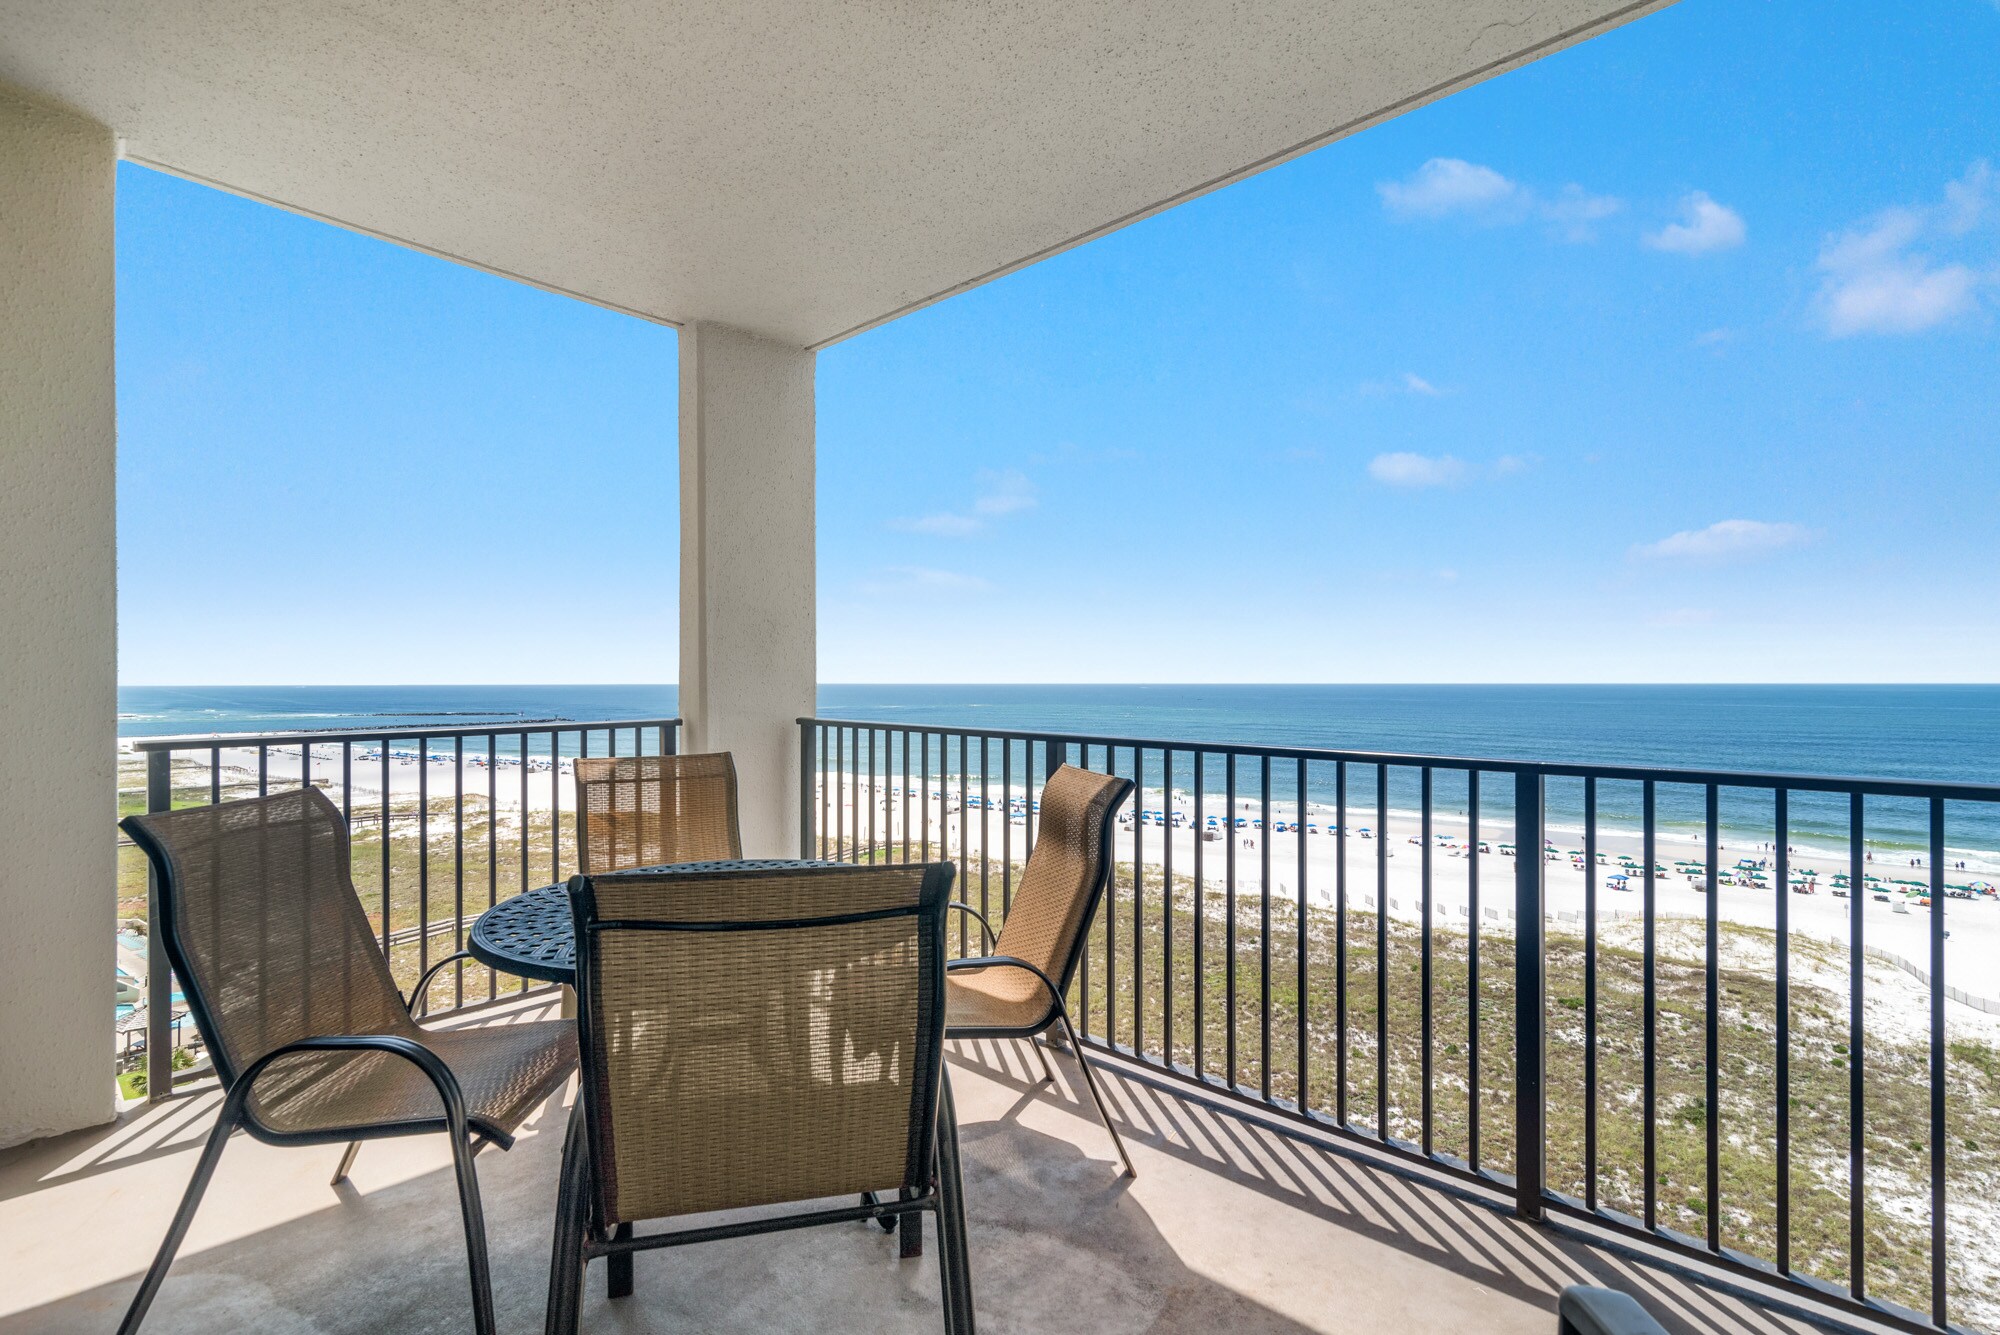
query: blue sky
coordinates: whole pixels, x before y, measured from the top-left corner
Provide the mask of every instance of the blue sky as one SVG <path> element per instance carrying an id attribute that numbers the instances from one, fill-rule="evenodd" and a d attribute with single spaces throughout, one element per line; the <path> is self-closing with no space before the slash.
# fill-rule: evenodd
<path id="1" fill-rule="evenodd" d="M 1988 0 L 1889 3 L 1687 0 L 1670 10 L 826 351 L 819 357 L 820 660 L 827 681 L 1478 681 L 1995 680 L 2000 641 L 2000 6 Z M 675 670 L 674 333 L 128 167 L 120 199 L 121 658 L 127 682 L 672 680 Z M 577 586 L 575 547 L 605 524 L 640 527 L 657 557 L 607 592 Z"/>

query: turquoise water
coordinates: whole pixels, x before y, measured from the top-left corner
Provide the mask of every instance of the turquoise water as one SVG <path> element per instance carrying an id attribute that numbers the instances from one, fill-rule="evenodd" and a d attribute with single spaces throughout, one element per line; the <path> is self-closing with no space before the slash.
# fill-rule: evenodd
<path id="1" fill-rule="evenodd" d="M 2000 686 L 1275 686 L 825 685 L 818 694 L 821 715 L 899 724 L 1084 733 L 1149 739 L 1378 750 L 1503 760 L 1521 759 L 1983 783 L 2000 781 Z M 673 686 L 125 687 L 120 690 L 120 735 L 425 727 L 448 728 L 673 716 L 677 701 Z M 1921 849 L 1926 836 L 1920 804 L 1879 800 L 1868 805 L 1871 844 L 1879 850 Z M 2000 812 L 1955 802 L 1948 812 L 1948 843 L 1954 850 L 2000 850 Z M 1793 802 L 1794 833 L 1800 840 L 1845 841 L 1845 803 L 1799 795 Z M 1770 821 L 1769 797 L 1730 792 L 1723 799 L 1722 824 L 1738 838 L 1751 838 Z M 1699 790 L 1661 787 L 1658 814 L 1667 828 L 1688 828 L 1701 822 Z M 1602 819 L 1611 827 L 1638 824 L 1637 790 L 1608 784 L 1601 795 Z M 1557 827 L 1580 818 L 1580 785 L 1550 782 L 1549 821 Z M 1508 820 L 1511 796 L 1506 778 L 1494 774 L 1481 787 L 1482 822 Z M 1441 815 L 1464 810 L 1464 779 L 1440 771 L 1435 799 Z M 1416 806 L 1416 774 L 1394 770 L 1388 800 L 1397 809 Z M 1350 775 L 1349 802 L 1373 806 L 1373 774 L 1365 766 Z M 1333 801 L 1332 766 L 1312 770 L 1307 794 L 1314 803 Z M 1296 785 L 1295 767 L 1279 763 L 1272 777 L 1273 800 L 1291 801 Z M 1257 769 L 1247 764 L 1240 771 L 1239 792 L 1255 796 Z M 1210 763 L 1203 788 L 1222 791 L 1221 765 Z M 1192 784 L 1192 766 L 1183 759 L 1172 778 L 1175 787 Z M 1154 755 L 1145 781 L 1156 788 L 1168 780 Z M 996 779 L 1002 762 L 996 746 L 990 765 Z"/>

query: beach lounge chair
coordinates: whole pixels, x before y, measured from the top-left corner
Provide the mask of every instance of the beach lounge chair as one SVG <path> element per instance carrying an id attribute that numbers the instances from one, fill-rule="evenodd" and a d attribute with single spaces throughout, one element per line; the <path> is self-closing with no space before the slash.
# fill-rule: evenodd
<path id="1" fill-rule="evenodd" d="M 1014 1038 L 1026 1041 L 1039 1057 L 1047 1080 L 1055 1078 L 1039 1037 L 1058 1025 L 1082 1072 L 1083 1081 L 1129 1175 L 1137 1176 L 1076 1037 L 1063 1001 L 1082 955 L 1086 929 L 1112 873 L 1113 815 L 1133 787 L 1131 781 L 1065 765 L 1048 779 L 1042 795 L 1044 810 L 1038 835 L 1001 930 L 995 934 L 985 916 L 965 903 L 952 904 L 981 921 L 984 955 L 950 962 L 947 975 L 947 1025 L 950 1038 Z"/>
<path id="2" fill-rule="evenodd" d="M 467 1247 L 475 1329 L 491 1335 L 494 1316 L 474 1155 L 488 1143 L 510 1149 L 515 1129 L 567 1078 L 577 1061 L 574 1025 L 563 1019 L 441 1031 L 420 1028 L 413 1017 L 433 976 L 465 955 L 441 958 L 422 976 L 407 1000 L 400 995 L 350 879 L 348 832 L 338 807 L 318 789 L 299 789 L 260 798 L 127 818 L 119 823 L 158 872 L 160 922 L 154 923 L 225 1091 L 220 1113 L 162 1245 L 119 1327 L 120 1335 L 137 1331 L 170 1265 L 232 1132 L 240 1125 L 259 1140 L 278 1145 L 348 1144 L 333 1181 L 341 1181 L 363 1139 L 443 1131 L 450 1139 Z"/>
<path id="3" fill-rule="evenodd" d="M 617 873 L 571 879 L 583 1074 L 563 1153 L 546 1323 L 550 1335 L 577 1331 L 586 1264 L 607 1257 L 609 1298 L 630 1296 L 636 1252 L 817 1224 L 897 1219 L 910 1255 L 923 1212 L 937 1214 L 946 1330 L 968 1335 L 975 1329 L 955 1122 L 944 1062 L 944 915 L 952 878 L 950 863 Z M 861 1202 L 637 1233 L 634 1224 L 725 1210 L 818 1202 L 844 1196 Z M 829 1313 L 807 1313 L 800 1327 L 843 1328 Z"/>
<path id="4" fill-rule="evenodd" d="M 704 754 L 580 759 L 576 761 L 578 866 L 587 874 L 685 862 L 741 858 L 736 775 L 730 752 Z"/>

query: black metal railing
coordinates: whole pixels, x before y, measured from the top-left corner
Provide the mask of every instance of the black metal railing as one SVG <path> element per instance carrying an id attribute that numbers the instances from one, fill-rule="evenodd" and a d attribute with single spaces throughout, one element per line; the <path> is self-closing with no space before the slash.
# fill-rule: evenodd
<path id="1" fill-rule="evenodd" d="M 674 754 L 678 747 L 679 719 L 510 721 L 499 726 L 135 738 L 130 746 L 145 757 L 143 809 L 152 812 L 264 794 L 283 787 L 320 786 L 337 802 L 349 825 L 356 885 L 393 973 L 407 992 L 437 958 L 462 949 L 472 920 L 500 899 L 544 884 L 559 883 L 576 870 L 574 830 L 565 831 L 565 774 L 572 759 L 594 755 Z M 174 1080 L 173 985 L 161 933 L 151 928 L 158 914 L 158 879 L 148 867 L 146 1074 L 150 1098 L 165 1098 Z M 463 961 L 429 985 L 430 1013 L 500 1000 L 502 986 L 493 971 L 471 965 L 475 985 L 469 990 Z M 120 849 L 120 859 L 144 859 L 128 844 Z M 524 978 L 514 991 L 531 990 Z"/>
<path id="2" fill-rule="evenodd" d="M 1954 844 L 2000 849 L 2000 786 L 1537 762 L 989 730 L 801 718 L 801 854 L 815 858 L 953 861 L 960 895 L 1002 922 L 1035 840 L 1040 784 L 1064 762 L 1131 777 L 1137 786 L 1120 819 L 1116 873 L 1093 923 L 1070 1003 L 1085 1043 L 1154 1071 L 1510 1196 L 1520 1216 L 1574 1219 L 1771 1286 L 1804 1304 L 1927 1331 L 2000 1312 L 2000 1276 L 1981 1269 L 1977 1236 L 1954 1243 L 1949 1203 L 1976 1210 L 1999 1163 L 2000 1049 L 1980 1011 L 2000 1008 L 1946 985 L 1946 904 L 1992 896 L 1957 867 Z M 1870 979 L 1871 931 L 1899 922 L 1921 958 Z M 2000 905 L 1964 903 L 1964 923 L 1986 933 Z M 1877 877 L 1899 863 L 1920 864 L 1920 877 Z M 1676 842 L 1701 854 L 1665 867 Z"/>

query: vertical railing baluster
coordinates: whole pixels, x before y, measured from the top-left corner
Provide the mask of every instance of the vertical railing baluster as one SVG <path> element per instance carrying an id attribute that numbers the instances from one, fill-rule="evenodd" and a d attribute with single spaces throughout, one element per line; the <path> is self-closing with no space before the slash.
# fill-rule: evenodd
<path id="1" fill-rule="evenodd" d="M 969 860 L 970 835 L 969 734 L 959 732 L 959 816 L 958 869 L 955 883 L 961 895 L 965 893 Z M 959 951 L 962 956 L 968 953 L 969 924 L 965 920 L 967 915 L 962 913 L 958 915 L 960 934 Z"/>
<path id="2" fill-rule="evenodd" d="M 812 724 L 801 718 L 798 727 L 798 856 L 812 858 L 812 780 L 814 776 L 814 754 L 812 750 Z"/>
<path id="3" fill-rule="evenodd" d="M 531 815 L 528 764 L 529 734 L 524 731 L 518 737 L 519 806 L 520 818 L 519 890 L 522 894 L 530 890 L 531 880 L 530 864 L 531 856 Z M 530 981 L 524 977 L 517 979 L 517 991 L 526 991 Z"/>
<path id="4" fill-rule="evenodd" d="M 419 854 L 418 864 L 419 878 L 419 958 L 417 976 L 421 977 L 428 967 L 429 909 L 428 879 L 429 863 L 428 830 L 428 737 L 419 736 L 418 740 Z"/>
<path id="5" fill-rule="evenodd" d="M 171 1095 L 173 1078 L 172 973 L 166 950 L 165 917 L 158 874 L 150 856 L 147 860 L 148 890 L 146 1060 L 148 1104 L 158 1104 Z M 150 815 L 172 810 L 171 772 L 172 752 L 152 749 L 146 753 L 146 810 Z"/>
<path id="6" fill-rule="evenodd" d="M 1266 753 L 1259 756 L 1260 811 L 1261 829 L 1259 841 L 1260 874 L 1259 981 L 1259 1044 L 1260 1093 L 1266 1103 L 1271 1100 L 1271 950 L 1272 918 L 1271 896 L 1273 825 L 1271 794 L 1271 757 Z"/>
<path id="7" fill-rule="evenodd" d="M 258 747 L 258 794 L 260 798 L 268 795 L 268 745 L 260 743 Z"/>
<path id="8" fill-rule="evenodd" d="M 1205 835 L 1204 752 L 1196 748 L 1193 753 L 1194 835 L 1192 905 L 1193 909 L 1192 942 L 1193 1066 L 1198 1079 L 1207 1080 L 1205 1028 L 1206 1010 L 1205 963 L 1205 922 L 1206 918 L 1204 849 Z"/>
<path id="9" fill-rule="evenodd" d="M 1083 924 L 1085 940 L 1080 956 L 1077 986 L 1077 1010 L 1075 1018 L 1079 1034 L 1085 1037 L 1090 1036 L 1091 955 L 1088 937 L 1092 927 L 1091 921 Z M 1111 749 L 1107 744 L 1102 772 L 1108 774 L 1116 774 Z M 1113 875 L 1113 869 L 1107 869 L 1107 879 Z M 1089 750 L 1087 745 L 1084 749 L 1086 762 Z M 1011 804 L 1008 817 L 1011 824 Z"/>
<path id="10" fill-rule="evenodd" d="M 1865 864 L 1865 798 L 1858 790 L 1850 796 L 1850 949 L 1849 1072 L 1850 1121 L 1849 1162 L 1850 1166 L 1849 1213 L 1850 1294 L 1857 1302 L 1866 1298 L 1865 1265 L 1865 1130 L 1864 1107 L 1865 1082 L 1864 1059 L 1865 1013 L 1864 1008 L 1865 972 L 1863 908 L 1867 895 Z"/>
<path id="11" fill-rule="evenodd" d="M 1376 767 L 1376 948 L 1376 1025 L 1377 1139 L 1386 1144 L 1389 1139 L 1388 1029 L 1388 957 L 1389 951 L 1387 862 L 1390 851 L 1388 828 L 1388 766 L 1379 763 Z"/>
<path id="12" fill-rule="evenodd" d="M 1705 1055 L 1704 1123 L 1706 1132 L 1705 1193 L 1706 1242 L 1711 1252 L 1720 1252 L 1721 1192 L 1720 1158 L 1719 933 L 1719 885 L 1717 865 L 1719 854 L 1719 789 L 1712 783 L 1705 786 L 1706 858 L 1706 929 L 1704 1045 Z"/>
<path id="13" fill-rule="evenodd" d="M 1789 927 L 1789 826 L 1788 791 L 1779 787 L 1774 794 L 1774 815 L 1778 864 L 1776 922 L 1776 1048 L 1775 1052 L 1777 1181 L 1776 1268 L 1781 1275 L 1791 1275 L 1791 1193 Z"/>
<path id="14" fill-rule="evenodd" d="M 1117 905 L 1116 901 L 1117 881 L 1114 868 L 1108 871 L 1104 899 L 1100 912 L 1105 924 L 1105 962 L 1104 979 L 1105 1001 L 1104 1034 L 1107 1042 L 1114 1045 L 1117 1041 Z M 1132 799 L 1135 830 L 1135 855 L 1138 849 L 1138 811 L 1142 805 L 1135 781 L 1135 793 Z M 1116 774 L 1116 751 L 1107 745 L 1106 756 L 1107 772 Z"/>
<path id="15" fill-rule="evenodd" d="M 462 735 L 454 738 L 454 837 L 454 953 L 464 948 L 464 785 L 463 781 L 464 739 Z M 463 1007 L 463 960 L 453 966 L 454 982 L 454 1008 Z"/>
<path id="16" fill-rule="evenodd" d="M 1011 911 L 1012 872 L 1011 851 L 1012 807 L 1013 796 L 1012 777 L 1013 739 L 1004 740 L 1002 751 L 1002 772 L 1004 800 L 1003 847 L 1002 913 L 1003 917 Z M 1087 987 L 1083 992 L 1087 997 Z"/>
<path id="17" fill-rule="evenodd" d="M 1929 805 L 1929 846 L 1931 918 L 1929 936 L 1930 1047 L 1929 1056 L 1930 1104 L 1930 1167 L 1932 1324 L 1940 1328 L 1947 1327 L 1948 1303 L 1946 1194 L 1947 1190 L 1947 1065 L 1945 1003 L 1945 918 L 1947 901 L 1945 891 L 1945 811 L 1943 799 L 1931 798 Z"/>
<path id="18" fill-rule="evenodd" d="M 381 883 L 380 890 L 381 911 L 380 918 L 381 943 L 385 960 L 390 959 L 391 939 L 391 887 L 392 879 L 390 825 L 391 821 L 391 791 L 392 783 L 390 750 L 392 739 L 385 736 L 381 741 L 380 840 Z"/>
<path id="19" fill-rule="evenodd" d="M 1144 959 L 1143 948 L 1145 869 L 1143 850 L 1145 771 L 1145 751 L 1136 745 L 1133 749 L 1134 786 L 1133 900 L 1131 950 L 1131 998 L 1132 1051 L 1136 1054 L 1144 1053 Z"/>
<path id="20" fill-rule="evenodd" d="M 1538 770 L 1517 771 L 1515 799 L 1517 865 L 1515 905 L 1515 1058 L 1516 1166 L 1515 1213 L 1523 1219 L 1538 1220 L 1542 1218 L 1546 1168 L 1545 1039 L 1546 1010 L 1544 944 L 1544 775 Z"/>
<path id="21" fill-rule="evenodd" d="M 497 770 L 498 766 L 497 735 L 489 732 L 485 738 L 488 781 L 486 820 L 487 827 L 488 905 L 489 910 L 497 904 Z M 497 973 L 488 967 L 489 1001 L 497 999 Z M 638 739 L 635 732 L 635 754 L 638 749 Z"/>
<path id="22" fill-rule="evenodd" d="M 990 897 L 990 856 L 989 852 L 991 803 L 988 776 L 990 761 L 990 735 L 982 734 L 980 738 L 980 780 L 981 812 L 979 860 L 980 874 L 980 901 L 982 913 L 991 914 Z M 906 780 L 907 776 L 907 759 L 906 755 Z"/>
<path id="23" fill-rule="evenodd" d="M 1347 850 L 1348 828 L 1347 797 L 1347 761 L 1335 761 L 1336 789 L 1336 870 L 1335 956 L 1336 1054 L 1335 1106 L 1336 1121 L 1345 1130 L 1348 1124 L 1347 1097 L 1348 1093 L 1347 956 Z"/>
<path id="24" fill-rule="evenodd" d="M 1232 751 L 1226 754 L 1225 792 L 1228 836 L 1225 864 L 1226 895 L 1225 906 L 1225 1071 L 1227 1087 L 1232 1091 L 1237 1088 L 1237 1051 L 1236 1038 L 1237 1016 L 1236 980 L 1237 949 L 1236 914 L 1236 847 L 1239 837 L 1237 818 L 1236 754 Z"/>
<path id="25" fill-rule="evenodd" d="M 1468 821 L 1471 845 L 1468 872 L 1467 989 L 1468 1022 L 1467 1063 L 1468 1078 L 1467 1161 L 1474 1173 L 1479 1170 L 1481 1162 L 1481 1102 L 1480 1093 L 1481 981 L 1479 965 L 1480 925 L 1481 921 L 1479 825 L 1480 773 L 1475 769 L 1468 772 Z"/>
<path id="26" fill-rule="evenodd" d="M 560 746 L 560 730 L 550 729 L 551 817 L 551 883 L 561 884 L 564 880 L 561 863 L 562 828 L 560 794 L 561 763 Z"/>
<path id="27" fill-rule="evenodd" d="M 1308 797 L 1308 762 L 1301 756 L 1297 761 L 1295 832 L 1297 855 L 1296 991 L 1297 999 L 1296 1026 L 1296 1100 L 1301 1113 L 1310 1112 L 1309 1087 L 1309 953 L 1308 832 L 1311 824 Z"/>
<path id="28" fill-rule="evenodd" d="M 1174 769 L 1174 751 L 1163 750 L 1163 801 L 1167 824 L 1163 836 L 1163 855 L 1161 931 L 1162 957 L 1161 984 L 1162 1014 L 1162 1049 L 1166 1064 L 1171 1068 L 1175 1063 L 1175 1024 L 1174 1001 L 1176 989 L 1174 949 L 1175 939 L 1174 907 L 1175 901 L 1174 872 L 1174 853 L 1177 810 L 1175 800 Z"/>
<path id="29" fill-rule="evenodd" d="M 1593 776 L 1584 779 L 1584 966 L 1585 970 L 1584 1025 L 1584 1140 L 1585 1208 L 1594 1213 L 1598 1207 L 1597 921 L 1597 779 Z"/>
<path id="30" fill-rule="evenodd" d="M 221 803 L 220 754 L 221 747 L 214 746 L 210 748 L 210 802 L 212 805 Z"/>
<path id="31" fill-rule="evenodd" d="M 901 781 L 898 805 L 900 826 L 901 861 L 906 864 L 910 863 L 910 809 L 911 775 L 909 751 L 911 732 L 906 728 L 898 731 L 897 738 L 901 759 Z M 982 885 L 982 911 L 985 906 L 985 898 Z"/>
<path id="32" fill-rule="evenodd" d="M 1433 1024 L 1432 1001 L 1433 955 L 1432 924 L 1433 887 L 1433 822 L 1434 776 L 1431 766 L 1423 766 L 1420 775 L 1420 830 L 1423 843 L 1420 861 L 1420 905 L 1421 927 L 1420 943 L 1421 1037 L 1420 1064 L 1420 1142 L 1423 1154 L 1428 1158 L 1433 1152 Z"/>
<path id="33" fill-rule="evenodd" d="M 1658 1184 L 1656 1132 L 1657 1099 L 1656 1024 L 1656 905 L 1654 872 L 1656 796 L 1654 780 L 1647 779 L 1642 786 L 1642 846 L 1644 861 L 1642 913 L 1643 917 L 1642 946 L 1642 1151 L 1644 1178 L 1644 1224 L 1648 1231 L 1658 1228 L 1657 1193 Z"/>

